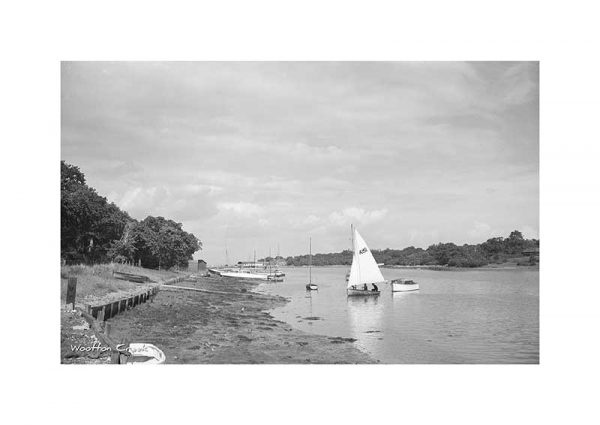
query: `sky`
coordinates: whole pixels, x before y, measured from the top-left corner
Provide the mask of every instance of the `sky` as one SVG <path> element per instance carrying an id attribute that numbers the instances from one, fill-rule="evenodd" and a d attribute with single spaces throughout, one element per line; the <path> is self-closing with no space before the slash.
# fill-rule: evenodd
<path id="1" fill-rule="evenodd" d="M 311 236 L 313 253 L 337 252 L 350 248 L 350 224 L 355 224 L 371 249 L 423 247 L 439 242 L 476 243 L 520 229 L 527 238 L 539 238 L 539 64 L 535 62 L 72 62 L 61 63 L 61 159 L 82 169 L 89 185 L 137 219 L 160 215 L 177 221 L 202 241 L 203 249 L 194 255 L 213 264 L 249 260 L 279 253 L 283 256 L 306 254 Z"/>

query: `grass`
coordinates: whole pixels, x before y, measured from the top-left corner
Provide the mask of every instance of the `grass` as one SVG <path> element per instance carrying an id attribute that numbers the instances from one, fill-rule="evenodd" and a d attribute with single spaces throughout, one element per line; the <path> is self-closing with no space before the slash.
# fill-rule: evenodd
<path id="1" fill-rule="evenodd" d="M 87 266 L 89 265 L 74 265 L 61 267 L 61 301 L 66 300 L 67 280 L 68 277 L 77 277 L 77 296 L 75 301 L 79 303 L 96 299 L 102 298 L 110 294 L 134 290 L 148 284 L 143 284 L 116 279 L 112 275 L 113 271 L 118 271 L 148 276 L 152 281 L 157 282 L 163 281 L 178 275 L 178 273 L 169 271 L 148 269 L 120 264 L 112 263 Z"/>

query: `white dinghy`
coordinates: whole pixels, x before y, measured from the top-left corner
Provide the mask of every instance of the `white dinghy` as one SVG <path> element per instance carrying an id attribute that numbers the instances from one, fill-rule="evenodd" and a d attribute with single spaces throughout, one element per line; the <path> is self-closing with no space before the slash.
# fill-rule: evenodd
<path id="1" fill-rule="evenodd" d="M 391 281 L 392 288 L 392 292 L 403 292 L 414 291 L 419 290 L 419 284 L 413 280 L 403 279 L 395 279 Z"/>
<path id="2" fill-rule="evenodd" d="M 386 282 L 382 275 L 376 262 L 371 252 L 367 246 L 364 240 L 358 232 L 352 225 L 353 258 L 349 276 L 347 280 L 347 295 L 352 296 L 357 295 L 372 296 L 380 294 L 377 284 Z"/>
<path id="3" fill-rule="evenodd" d="M 166 358 L 164 353 L 159 348 L 152 344 L 146 343 L 132 343 L 125 347 L 121 350 L 128 356 L 127 360 L 127 364 L 161 364 L 165 362 Z M 120 349 L 119 345 L 116 349 Z"/>

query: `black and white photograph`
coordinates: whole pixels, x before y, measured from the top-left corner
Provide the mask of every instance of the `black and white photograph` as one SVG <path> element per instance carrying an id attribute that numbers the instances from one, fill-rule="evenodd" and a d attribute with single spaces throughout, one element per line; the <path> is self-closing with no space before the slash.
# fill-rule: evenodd
<path id="1" fill-rule="evenodd" d="M 278 364 L 390 363 L 395 364 L 539 364 L 539 62 L 359 62 L 62 62 L 61 69 L 61 363 Z"/>
<path id="2" fill-rule="evenodd" d="M 307 0 L 299 1 L 107 0 L 101 3 L 32 0 L 0 4 L 2 153 L 2 342 L 3 422 L 11 424 L 82 423 L 286 425 L 353 424 L 468 425 L 597 424 L 600 416 L 596 410 L 600 315 L 597 277 L 600 194 L 600 77 L 598 14 L 590 1 L 544 2 L 537 0 L 474 1 Z"/>

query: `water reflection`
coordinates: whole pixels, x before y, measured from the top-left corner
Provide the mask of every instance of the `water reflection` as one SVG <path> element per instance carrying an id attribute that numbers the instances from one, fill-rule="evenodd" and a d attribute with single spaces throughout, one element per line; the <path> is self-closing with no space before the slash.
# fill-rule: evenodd
<path id="1" fill-rule="evenodd" d="M 346 268 L 338 267 L 313 268 L 313 277 L 319 284 L 319 291 L 306 291 L 306 268 L 286 269 L 286 280 L 279 285 L 265 284 L 258 290 L 283 296 L 290 299 L 289 303 L 272 311 L 274 317 L 302 330 L 333 337 L 351 337 L 357 339 L 355 345 L 385 363 L 535 363 L 539 361 L 539 272 L 516 270 L 433 271 L 386 269 L 384 275 L 387 279 L 400 277 L 418 280 L 422 288 L 418 291 L 392 293 L 388 285 L 381 286 L 381 296 L 365 296 L 347 297 L 344 279 Z"/>
<path id="2" fill-rule="evenodd" d="M 347 310 L 349 321 L 350 332 L 353 338 L 357 339 L 359 345 L 362 345 L 368 352 L 378 352 L 377 347 L 383 338 L 382 331 L 384 312 L 384 303 L 379 300 L 380 296 L 351 296 L 347 298 Z"/>
<path id="3" fill-rule="evenodd" d="M 407 292 L 391 292 L 391 295 L 393 300 L 397 300 L 399 301 L 405 299 L 414 294 Z"/>

